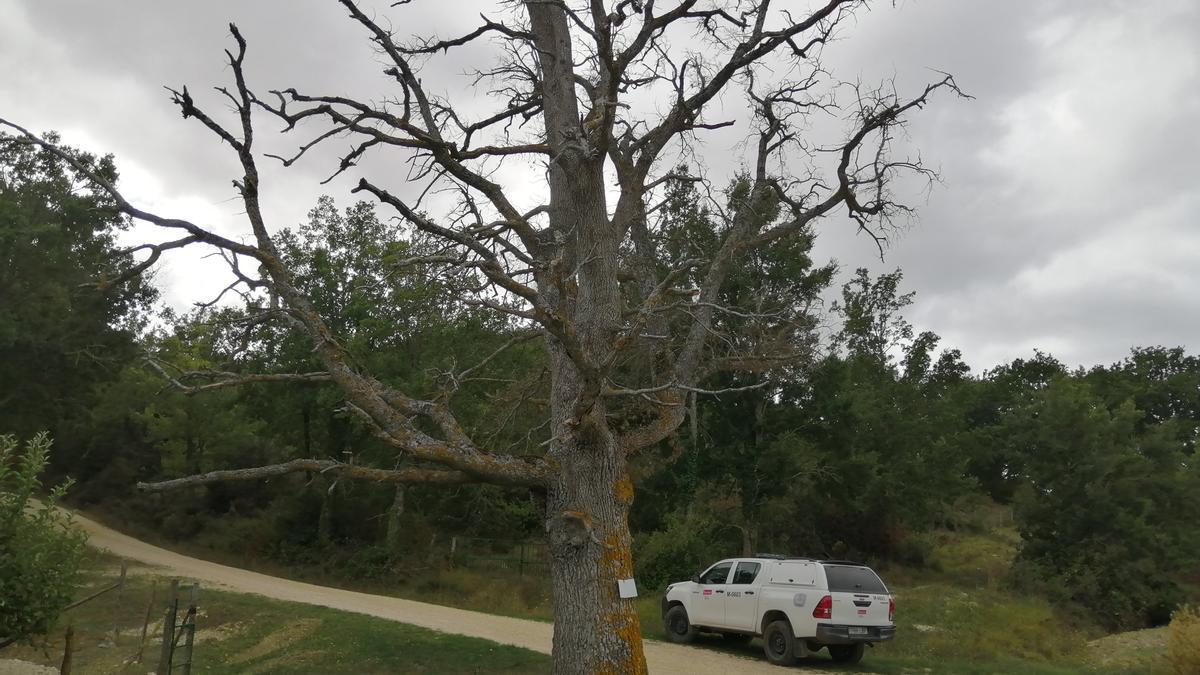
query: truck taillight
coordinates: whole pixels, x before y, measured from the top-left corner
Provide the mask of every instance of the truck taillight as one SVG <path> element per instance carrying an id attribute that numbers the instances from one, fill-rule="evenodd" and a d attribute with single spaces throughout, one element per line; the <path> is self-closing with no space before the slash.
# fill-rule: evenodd
<path id="1" fill-rule="evenodd" d="M 832 619 L 832 598 L 830 595 L 826 595 L 820 600 L 814 608 L 812 615 L 814 618 L 821 619 Z"/>
<path id="2" fill-rule="evenodd" d="M 894 598 L 889 598 L 889 612 L 888 617 L 890 622 L 894 621 L 895 603 Z"/>

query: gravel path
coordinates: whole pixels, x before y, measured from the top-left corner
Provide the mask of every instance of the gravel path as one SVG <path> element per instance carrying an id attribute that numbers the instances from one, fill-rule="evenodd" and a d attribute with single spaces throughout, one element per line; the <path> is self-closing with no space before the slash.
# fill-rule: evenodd
<path id="1" fill-rule="evenodd" d="M 1152 664 L 1158 670 L 1167 671 L 1166 656 L 1169 630 L 1166 626 L 1114 634 L 1088 642 L 1089 661 L 1094 665 L 1110 668 L 1134 668 L 1140 665 Z"/>
<path id="2" fill-rule="evenodd" d="M 9 659 L 4 659 L 0 661 L 0 675 L 59 675 L 59 669 L 19 660 Z"/>
<path id="3" fill-rule="evenodd" d="M 244 593 L 253 593 L 276 599 L 327 607 L 379 617 L 448 633 L 466 635 L 549 654 L 552 640 L 552 625 L 545 623 L 492 615 L 426 603 L 326 587 L 284 579 L 192 558 L 151 545 L 115 531 L 75 513 L 75 522 L 90 534 L 89 545 L 135 561 L 163 568 L 162 572 Z M 763 661 L 678 645 L 646 641 L 645 650 L 650 671 L 658 675 L 723 675 L 734 673 L 779 675 L 783 671 Z M 798 668 L 786 672 L 802 672 Z"/>

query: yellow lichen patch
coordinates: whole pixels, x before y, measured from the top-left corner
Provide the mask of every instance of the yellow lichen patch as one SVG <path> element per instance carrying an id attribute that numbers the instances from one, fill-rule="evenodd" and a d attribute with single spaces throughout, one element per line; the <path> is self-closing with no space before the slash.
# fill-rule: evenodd
<path id="1" fill-rule="evenodd" d="M 561 513 L 561 518 L 568 520 L 573 520 L 581 524 L 581 526 L 589 530 L 593 528 L 592 521 L 592 517 L 587 512 L 572 510 L 566 510 Z"/>
<path id="2" fill-rule="evenodd" d="M 633 569 L 631 552 L 627 541 L 617 534 L 606 537 L 602 544 L 602 549 L 599 562 L 602 570 L 609 570 L 615 579 L 631 577 Z"/>
<path id="3" fill-rule="evenodd" d="M 615 494 L 618 500 L 626 504 L 632 504 L 634 496 L 634 490 L 632 481 L 628 475 L 624 475 L 615 485 Z"/>
<path id="4" fill-rule="evenodd" d="M 622 647 L 622 656 L 615 662 L 607 662 L 602 665 L 598 672 L 610 675 L 644 675 L 647 669 L 638 616 L 631 601 L 620 601 L 615 609 L 601 617 L 600 624 L 602 630 L 615 637 Z"/>

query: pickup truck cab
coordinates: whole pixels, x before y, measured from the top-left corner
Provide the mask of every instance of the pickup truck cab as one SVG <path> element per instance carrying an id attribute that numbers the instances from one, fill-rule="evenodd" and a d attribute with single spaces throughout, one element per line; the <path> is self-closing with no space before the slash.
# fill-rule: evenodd
<path id="1" fill-rule="evenodd" d="M 714 564 L 688 581 L 669 585 L 662 601 L 662 613 L 667 635 L 674 642 L 689 643 L 698 632 L 715 632 L 731 640 L 745 641 L 762 636 L 767 660 L 779 665 L 790 665 L 797 659 L 826 647 L 835 661 L 855 664 L 862 658 L 865 645 L 894 638 L 894 598 L 877 574 L 865 565 L 848 561 L 820 560 L 760 554 L 754 557 L 725 559 Z"/>

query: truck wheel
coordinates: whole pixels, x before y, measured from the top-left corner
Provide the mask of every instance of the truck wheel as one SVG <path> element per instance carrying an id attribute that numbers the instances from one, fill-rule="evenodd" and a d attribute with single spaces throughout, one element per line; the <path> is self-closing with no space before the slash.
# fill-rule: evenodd
<path id="1" fill-rule="evenodd" d="M 855 664 L 862 660 L 865 650 L 865 646 L 861 643 L 846 645 L 830 645 L 828 646 L 832 659 L 836 662 L 848 664 Z"/>
<path id="2" fill-rule="evenodd" d="M 790 624 L 785 620 L 777 620 L 767 625 L 763 635 L 764 652 L 769 662 L 776 665 L 785 666 L 790 666 L 794 664 L 797 658 L 796 649 L 796 641 Z"/>
<path id="3" fill-rule="evenodd" d="M 749 643 L 752 640 L 753 636 L 748 634 L 742 633 L 726 632 L 721 634 L 725 642 L 740 645 Z"/>
<path id="4" fill-rule="evenodd" d="M 668 639 L 672 642 L 683 644 L 690 643 L 695 639 L 697 632 L 690 622 L 686 609 L 681 605 L 675 605 L 669 609 L 664 618 L 664 626 Z"/>

